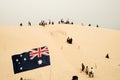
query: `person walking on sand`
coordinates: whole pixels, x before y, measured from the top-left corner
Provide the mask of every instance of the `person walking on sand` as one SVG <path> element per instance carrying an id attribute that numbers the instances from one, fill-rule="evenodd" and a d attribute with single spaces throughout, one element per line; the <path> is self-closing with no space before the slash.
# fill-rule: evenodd
<path id="1" fill-rule="evenodd" d="M 88 66 L 86 66 L 85 71 L 86 75 L 88 75 L 89 70 Z"/>
<path id="2" fill-rule="evenodd" d="M 83 63 L 81 64 L 82 68 L 81 70 L 84 72 L 85 66 Z"/>

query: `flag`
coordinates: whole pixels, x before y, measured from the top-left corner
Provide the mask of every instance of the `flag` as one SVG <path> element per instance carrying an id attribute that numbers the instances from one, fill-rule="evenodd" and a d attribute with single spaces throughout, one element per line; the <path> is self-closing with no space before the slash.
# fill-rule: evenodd
<path id="1" fill-rule="evenodd" d="M 50 56 L 48 51 L 48 47 L 46 46 L 42 46 L 44 47 L 36 48 L 35 48 L 27 52 L 24 52 L 20 54 L 14 55 L 12 56 L 12 60 L 13 64 L 14 74 L 19 73 L 25 71 L 31 70 L 37 68 L 50 65 Z"/>

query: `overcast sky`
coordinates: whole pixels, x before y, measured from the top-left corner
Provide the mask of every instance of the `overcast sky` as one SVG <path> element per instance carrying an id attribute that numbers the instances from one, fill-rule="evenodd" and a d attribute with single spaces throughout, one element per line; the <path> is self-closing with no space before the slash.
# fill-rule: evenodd
<path id="1" fill-rule="evenodd" d="M 45 20 L 47 21 L 50 19 L 56 22 L 57 24 L 57 21 L 63 18 L 65 20 L 67 20 L 69 17 L 69 20 L 75 22 L 73 23 L 79 24 L 83 23 L 87 25 L 87 24 L 91 23 L 94 27 L 95 26 L 98 24 L 103 27 L 107 28 L 111 28 L 118 29 L 120 30 L 120 0 L 0 0 L 0 26 L 5 25 L 19 25 L 20 21 L 21 23 L 22 21 L 23 25 L 27 25 L 27 22 L 30 21 L 33 25 L 37 25 L 41 20 Z"/>

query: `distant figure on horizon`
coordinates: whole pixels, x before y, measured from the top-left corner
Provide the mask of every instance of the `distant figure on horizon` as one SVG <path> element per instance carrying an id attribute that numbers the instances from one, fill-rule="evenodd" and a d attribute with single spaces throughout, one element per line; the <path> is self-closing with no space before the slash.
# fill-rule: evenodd
<path id="1" fill-rule="evenodd" d="M 46 23 L 43 19 L 39 24 L 39 26 L 41 26 L 45 27 L 46 24 L 47 26 L 47 21 Z"/>
<path id="2" fill-rule="evenodd" d="M 52 20 L 52 25 L 54 25 L 54 22 Z"/>
<path id="3" fill-rule="evenodd" d="M 106 58 L 110 59 L 109 58 L 109 55 L 107 53 Z"/>
<path id="4" fill-rule="evenodd" d="M 87 67 L 86 65 L 85 72 L 87 76 L 89 72 L 89 70 L 88 65 Z"/>
<path id="5" fill-rule="evenodd" d="M 60 24 L 60 21 L 58 21 L 58 24 Z"/>
<path id="6" fill-rule="evenodd" d="M 62 20 L 61 18 L 61 23 L 64 24 L 63 18 Z"/>
<path id="7" fill-rule="evenodd" d="M 31 22 L 29 20 L 28 25 L 31 26 Z"/>
<path id="8" fill-rule="evenodd" d="M 91 26 L 91 24 L 87 25 L 90 26 Z"/>
<path id="9" fill-rule="evenodd" d="M 49 24 L 51 24 L 51 20 L 49 20 Z"/>
<path id="10" fill-rule="evenodd" d="M 73 22 L 70 23 L 73 24 Z"/>
<path id="11" fill-rule="evenodd" d="M 74 76 L 73 75 L 72 80 L 78 80 L 78 76 Z"/>
<path id="12" fill-rule="evenodd" d="M 69 24 L 70 23 L 69 20 L 69 18 L 65 23 L 65 24 Z"/>
<path id="13" fill-rule="evenodd" d="M 83 68 L 81 69 L 84 73 L 85 66 L 82 62 L 81 67 Z"/>
<path id="14" fill-rule="evenodd" d="M 22 26 L 22 23 L 20 23 L 20 26 Z"/>
<path id="15" fill-rule="evenodd" d="M 92 77 L 93 79 L 94 75 L 94 70 L 92 66 L 91 69 L 89 73 L 89 77 L 91 78 Z"/>
<path id="16" fill-rule="evenodd" d="M 100 25 L 96 25 L 97 29 L 99 26 Z"/>

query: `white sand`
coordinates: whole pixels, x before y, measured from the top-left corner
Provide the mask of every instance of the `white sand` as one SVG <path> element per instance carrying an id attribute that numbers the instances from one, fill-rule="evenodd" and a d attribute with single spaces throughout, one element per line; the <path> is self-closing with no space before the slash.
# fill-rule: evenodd
<path id="1" fill-rule="evenodd" d="M 79 78 L 79 80 L 120 80 L 120 31 L 107 29 L 93 27 L 74 25 L 66 25 L 63 24 L 59 25 L 49 25 L 45 27 L 39 26 L 30 27 L 26 26 L 20 27 L 19 26 L 13 27 L 0 27 L 0 55 L 1 53 L 0 60 L 0 80 L 19 80 L 21 76 L 22 77 L 31 80 L 71 80 L 73 75 L 77 75 Z M 19 54 L 23 52 L 31 50 L 33 48 L 44 46 L 44 45 L 48 46 L 50 54 L 51 61 L 51 65 L 46 67 L 39 68 L 32 70 L 16 74 L 13 73 L 13 66 L 11 56 L 17 54 Z M 95 70 L 95 76 L 94 78 L 90 78 L 84 73 L 80 73 L 81 65 L 82 61 L 85 65 L 89 65 L 89 68 L 93 66 Z M 67 44 L 65 39 L 69 36 L 73 38 L 73 44 Z M 105 56 L 108 52 L 109 53 L 110 59 L 106 59 Z"/>

